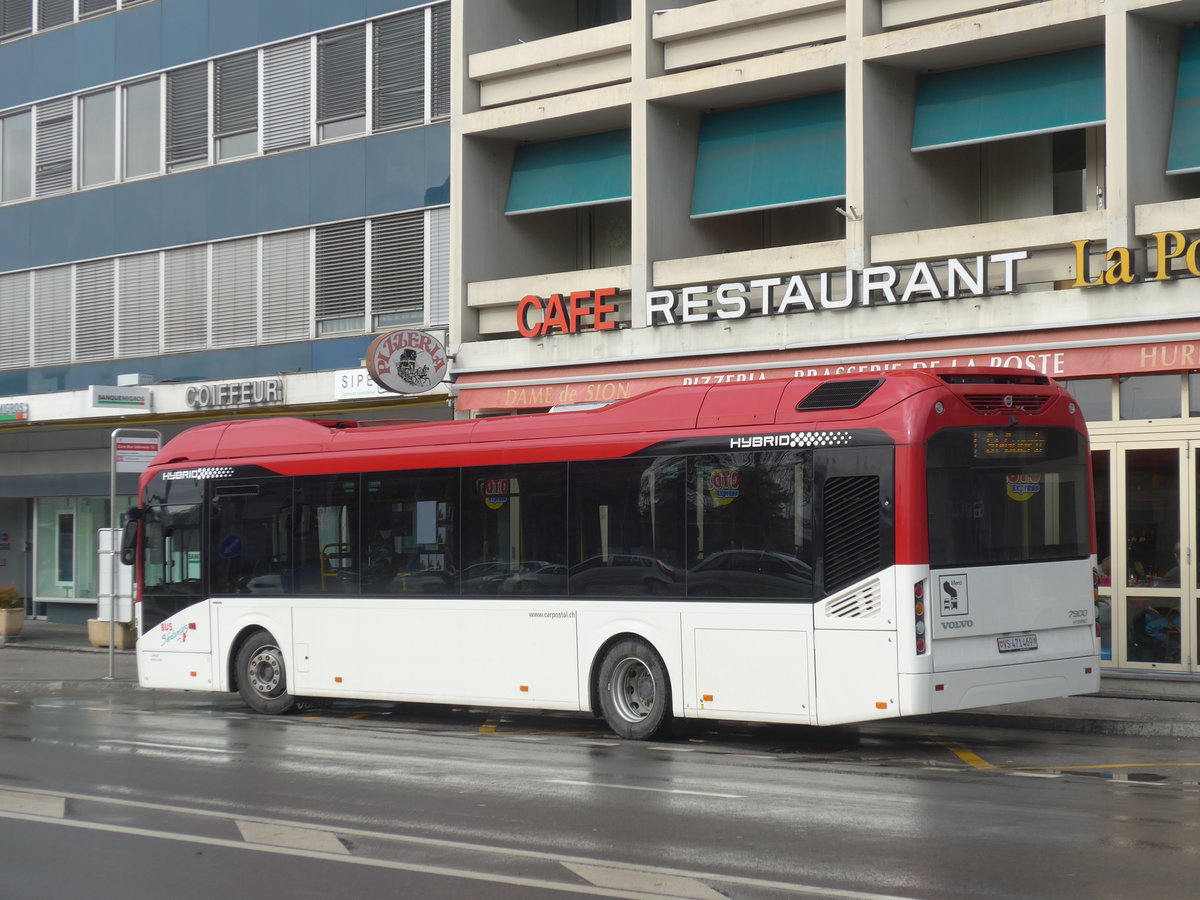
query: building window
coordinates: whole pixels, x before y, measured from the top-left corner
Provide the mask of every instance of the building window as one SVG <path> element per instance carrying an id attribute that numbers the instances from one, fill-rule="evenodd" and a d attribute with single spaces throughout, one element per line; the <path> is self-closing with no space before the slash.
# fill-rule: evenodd
<path id="1" fill-rule="evenodd" d="M 32 188 L 32 112 L 26 111 L 0 119 L 0 202 L 29 198 Z"/>
<path id="2" fill-rule="evenodd" d="M 81 360 L 93 360 L 112 359 L 114 354 L 115 278 L 115 259 L 106 259 L 79 264 L 76 268 L 75 327 L 75 358 Z"/>
<path id="3" fill-rule="evenodd" d="M 72 146 L 73 140 L 73 98 L 66 98 L 47 103 L 39 104 L 37 108 L 35 171 L 36 192 L 38 196 L 60 193 L 71 190 L 73 186 Z"/>
<path id="4" fill-rule="evenodd" d="M 263 70 L 263 141 L 264 151 L 280 150 L 290 147 L 307 145 L 311 139 L 311 41 L 303 40 L 264 49 Z"/>
<path id="5" fill-rule="evenodd" d="M 254 52 L 219 60 L 215 64 L 215 113 L 214 134 L 217 144 L 217 159 L 222 160 L 255 154 L 258 150 L 258 53 Z"/>
<path id="6" fill-rule="evenodd" d="M 376 131 L 393 127 L 423 123 L 426 115 L 425 72 L 426 68 L 425 11 L 421 10 L 377 22 L 373 30 L 374 95 L 373 126 Z"/>
<path id="7" fill-rule="evenodd" d="M 208 68 L 206 63 L 167 73 L 167 114 L 166 159 L 168 169 L 177 169 L 206 163 L 208 159 Z"/>
<path id="8" fill-rule="evenodd" d="M 448 117 L 451 112 L 451 49 L 450 4 L 445 4 L 431 8 L 431 36 L 432 52 L 431 75 L 431 116 L 436 119 Z"/>
<path id="9" fill-rule="evenodd" d="M 81 186 L 90 186 L 114 181 L 116 177 L 116 91 L 111 90 L 82 97 L 80 103 L 80 114 Z"/>
<path id="10" fill-rule="evenodd" d="M 425 240 L 425 213 L 417 211 L 373 220 L 371 224 L 371 284 L 372 312 L 376 329 L 423 322 L 426 318 L 425 307 L 426 287 L 423 261 Z"/>
<path id="11" fill-rule="evenodd" d="M 28 366 L 30 357 L 29 342 L 30 320 L 30 272 L 0 275 L 0 368 L 23 368 Z"/>
<path id="12" fill-rule="evenodd" d="M 1134 420 L 1179 418 L 1181 414 L 1181 384 L 1179 375 L 1174 374 L 1130 376 L 1120 378 L 1119 393 L 1120 420 Z"/>
<path id="13" fill-rule="evenodd" d="M 0 38 L 12 37 L 27 33 L 32 30 L 32 0 L 0 0 Z"/>
<path id="14" fill-rule="evenodd" d="M 116 5 L 116 0 L 79 0 L 79 14 L 81 18 L 85 16 L 115 9 Z"/>
<path id="15" fill-rule="evenodd" d="M 124 120 L 124 173 L 127 178 L 159 173 L 161 169 L 161 140 L 160 83 L 159 78 L 127 86 L 124 91 L 125 97 Z"/>
<path id="16" fill-rule="evenodd" d="M 38 0 L 38 29 L 42 30 L 72 22 L 74 18 L 74 0 Z"/>
<path id="17" fill-rule="evenodd" d="M 319 227 L 316 231 L 316 311 L 318 334 L 326 334 L 360 330 L 364 329 L 366 279 L 365 274 L 365 224 L 362 220 Z"/>
<path id="18" fill-rule="evenodd" d="M 34 271 L 33 299 L 33 365 L 38 366 L 68 363 L 71 359 L 72 351 L 71 341 L 65 337 L 71 334 L 72 298 L 72 269 L 70 265 Z"/>
<path id="19" fill-rule="evenodd" d="M 357 26 L 318 36 L 317 120 L 320 141 L 363 133 L 366 129 L 366 59 L 365 26 Z"/>
<path id="20" fill-rule="evenodd" d="M 164 255 L 164 351 L 169 353 L 205 349 L 207 344 L 208 322 L 208 246 L 197 246 L 167 251 Z"/>
<path id="21" fill-rule="evenodd" d="M 1061 384 L 1077 401 L 1086 421 L 1111 421 L 1113 417 L 1112 412 L 1112 378 L 1095 378 L 1085 379 L 1062 380 Z"/>

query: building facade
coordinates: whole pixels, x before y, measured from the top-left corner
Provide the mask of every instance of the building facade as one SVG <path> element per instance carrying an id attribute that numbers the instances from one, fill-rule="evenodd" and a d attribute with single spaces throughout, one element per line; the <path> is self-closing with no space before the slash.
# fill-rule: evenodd
<path id="1" fill-rule="evenodd" d="M 1056 0 L 999 3 L 974 0 L 637 0 L 565 3 L 555 0 L 454 1 L 450 280 L 456 404 L 462 414 L 495 414 L 627 397 L 656 387 L 914 367 L 1018 366 L 1065 380 L 1087 412 L 1093 441 L 1104 666 L 1138 689 L 1161 693 L 1192 689 L 1190 675 L 1200 674 L 1200 281 L 1200 34 L 1196 2 Z M 1156 639 L 1146 633 L 1151 615 L 1167 623 Z"/>
<path id="2" fill-rule="evenodd" d="M 30 613 L 73 622 L 96 614 L 97 529 L 109 523 L 110 473 L 116 429 L 153 429 L 167 439 L 190 424 L 220 416 L 291 414 L 363 418 L 450 418 L 445 389 L 408 399 L 375 388 L 362 364 L 375 333 L 399 326 L 446 332 L 448 304 L 451 43 L 449 3 L 389 0 L 5 0 L 0 9 L 0 584 L 17 584 Z M 119 507 L 134 493 L 136 475 L 119 475 Z"/>

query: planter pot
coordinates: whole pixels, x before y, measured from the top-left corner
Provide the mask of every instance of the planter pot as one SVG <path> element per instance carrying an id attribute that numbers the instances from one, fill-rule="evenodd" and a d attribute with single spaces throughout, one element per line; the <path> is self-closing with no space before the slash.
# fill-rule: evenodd
<path id="1" fill-rule="evenodd" d="M 0 610 L 0 635 L 15 635 L 21 633 L 25 617 L 25 610 L 22 608 L 6 609 Z"/>
<path id="2" fill-rule="evenodd" d="M 88 619 L 88 637 L 91 644 L 96 647 L 109 647 L 110 627 L 109 620 L 93 619 Z M 124 650 L 133 649 L 135 645 L 134 632 L 128 623 L 117 622 L 115 628 L 115 639 L 113 644 L 114 648 Z"/>

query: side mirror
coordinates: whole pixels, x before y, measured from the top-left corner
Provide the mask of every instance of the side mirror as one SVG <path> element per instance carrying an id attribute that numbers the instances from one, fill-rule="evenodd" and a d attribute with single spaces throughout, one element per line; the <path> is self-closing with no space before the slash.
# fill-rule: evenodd
<path id="1" fill-rule="evenodd" d="M 138 523 L 143 520 L 146 509 L 135 507 L 127 511 L 123 517 L 125 521 L 121 539 L 119 558 L 120 562 L 125 565 L 133 565 L 136 561 Z"/>

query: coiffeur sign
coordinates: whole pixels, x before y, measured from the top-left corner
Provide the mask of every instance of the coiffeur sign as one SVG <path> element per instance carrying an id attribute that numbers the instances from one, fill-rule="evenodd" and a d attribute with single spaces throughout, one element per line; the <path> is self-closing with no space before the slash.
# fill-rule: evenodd
<path id="1" fill-rule="evenodd" d="M 373 380 L 386 390 L 406 394 L 415 394 L 429 391 L 441 383 L 447 371 L 448 361 L 443 345 L 435 338 L 425 332 L 412 330 L 398 330 L 381 335 L 372 342 L 367 351 L 367 370 Z"/>

